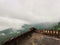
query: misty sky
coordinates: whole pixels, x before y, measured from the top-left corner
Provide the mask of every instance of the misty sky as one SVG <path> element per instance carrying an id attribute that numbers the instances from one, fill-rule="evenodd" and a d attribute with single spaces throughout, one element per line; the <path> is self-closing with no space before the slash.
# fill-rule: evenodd
<path id="1" fill-rule="evenodd" d="M 32 23 L 37 22 L 35 23 L 40 22 L 53 22 L 60 21 L 60 0 L 0 0 L 0 16 L 5 17 L 13 18 L 21 20 L 24 20 Z"/>

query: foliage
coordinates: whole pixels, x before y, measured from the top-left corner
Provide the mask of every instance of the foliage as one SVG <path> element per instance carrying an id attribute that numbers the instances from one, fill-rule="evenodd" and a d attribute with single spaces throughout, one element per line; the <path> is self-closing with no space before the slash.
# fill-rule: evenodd
<path id="1" fill-rule="evenodd" d="M 55 25 L 53 29 L 56 30 L 60 30 L 60 23 L 59 21 L 57 25 Z"/>

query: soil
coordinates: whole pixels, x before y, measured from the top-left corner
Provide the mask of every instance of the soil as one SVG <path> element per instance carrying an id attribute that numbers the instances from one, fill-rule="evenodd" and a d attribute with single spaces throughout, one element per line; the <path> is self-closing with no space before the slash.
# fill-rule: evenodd
<path id="1" fill-rule="evenodd" d="M 18 44 L 21 45 L 60 45 L 60 39 L 52 37 L 51 37 L 37 33 L 33 33 L 31 37 L 29 38 L 25 38 L 22 43 Z M 29 37 L 29 36 L 28 35 L 28 37 Z"/>
<path id="2" fill-rule="evenodd" d="M 60 39 L 59 39 L 52 37 L 46 36 L 39 33 L 31 33 L 33 34 L 29 33 L 31 34 L 28 33 L 26 34 L 25 34 L 20 37 L 19 37 L 14 40 L 9 42 L 10 43 L 6 43 L 3 45 L 60 45 Z M 11 44 L 11 42 L 12 42 L 12 43 Z M 14 42 L 16 43 L 13 43 Z"/>

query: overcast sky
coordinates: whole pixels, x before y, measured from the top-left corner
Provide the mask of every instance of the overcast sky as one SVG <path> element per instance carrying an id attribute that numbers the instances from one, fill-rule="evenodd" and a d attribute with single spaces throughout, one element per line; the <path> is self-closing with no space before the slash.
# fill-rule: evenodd
<path id="1" fill-rule="evenodd" d="M 13 18 L 21 20 L 24 20 L 32 23 L 37 22 L 52 22 L 59 21 L 60 19 L 60 0 L 0 0 L 0 16 L 5 17 Z"/>

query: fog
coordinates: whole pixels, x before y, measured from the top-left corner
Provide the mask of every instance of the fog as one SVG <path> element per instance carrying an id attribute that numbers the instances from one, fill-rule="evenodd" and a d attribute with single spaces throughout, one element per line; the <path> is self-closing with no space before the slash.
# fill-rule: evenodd
<path id="1" fill-rule="evenodd" d="M 0 16 L 7 17 L 11 18 L 9 17 L 23 20 L 33 23 L 42 22 L 54 22 L 58 21 L 56 22 L 60 21 L 60 0 L 0 0 Z"/>
<path id="2" fill-rule="evenodd" d="M 11 18 L 4 17 L 0 17 L 0 31 L 4 30 L 5 29 L 12 28 L 14 30 L 22 29 L 22 26 L 25 24 L 31 24 L 29 22 L 22 20 Z"/>

